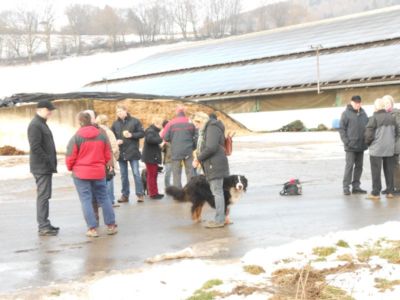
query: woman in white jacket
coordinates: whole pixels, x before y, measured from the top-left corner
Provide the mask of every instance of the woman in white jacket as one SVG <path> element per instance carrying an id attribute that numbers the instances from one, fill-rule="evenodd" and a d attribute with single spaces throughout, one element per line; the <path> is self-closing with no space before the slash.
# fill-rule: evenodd
<path id="1" fill-rule="evenodd" d="M 105 115 L 98 115 L 96 119 L 96 124 L 102 129 L 106 132 L 108 139 L 110 143 L 113 156 L 113 161 L 114 161 L 113 165 L 116 166 L 120 153 L 119 151 L 119 147 L 115 136 L 111 129 L 107 126 L 108 121 L 108 117 Z M 119 205 L 115 203 L 114 184 L 114 180 L 112 179 L 108 181 L 107 182 L 107 187 L 109 198 L 113 206 L 114 207 L 118 207 Z"/>

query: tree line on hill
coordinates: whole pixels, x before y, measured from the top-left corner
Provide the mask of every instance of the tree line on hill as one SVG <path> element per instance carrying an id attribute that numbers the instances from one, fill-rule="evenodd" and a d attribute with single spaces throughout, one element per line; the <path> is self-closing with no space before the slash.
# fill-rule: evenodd
<path id="1" fill-rule="evenodd" d="M 67 56 L 73 54 L 84 54 L 91 50 L 102 49 L 113 51 L 135 46 L 139 44 L 145 45 L 183 40 L 215 39 L 224 37 L 269 29 L 383 7 L 396 4 L 400 4 L 400 0 L 290 0 L 274 2 L 266 0 L 264 5 L 249 11 L 243 9 L 244 0 L 163 0 L 153 1 L 140 0 L 134 7 L 116 8 L 109 6 L 99 7 L 82 4 L 74 4 L 66 7 L 64 14 L 68 23 L 61 26 L 56 26 L 56 13 L 53 6 L 49 3 L 41 12 L 22 9 L 0 12 L 0 62 L 32 61 L 36 59 L 49 59 Z M 87 42 L 88 37 L 105 37 L 105 39 L 94 39 L 92 43 Z M 138 39 L 128 39 L 133 35 Z"/>

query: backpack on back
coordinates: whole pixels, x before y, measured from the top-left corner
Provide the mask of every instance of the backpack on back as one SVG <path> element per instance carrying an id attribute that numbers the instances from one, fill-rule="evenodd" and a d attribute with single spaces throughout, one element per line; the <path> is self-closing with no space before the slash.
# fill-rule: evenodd
<path id="1" fill-rule="evenodd" d="M 285 183 L 281 192 L 280 193 L 281 196 L 289 196 L 302 195 L 302 187 L 299 179 L 291 179 L 291 180 Z"/>
<path id="2" fill-rule="evenodd" d="M 225 152 L 226 156 L 230 156 L 232 154 L 233 148 L 233 138 L 235 134 L 236 133 L 230 134 L 228 133 L 226 137 L 225 138 L 225 146 L 224 144 Z"/>

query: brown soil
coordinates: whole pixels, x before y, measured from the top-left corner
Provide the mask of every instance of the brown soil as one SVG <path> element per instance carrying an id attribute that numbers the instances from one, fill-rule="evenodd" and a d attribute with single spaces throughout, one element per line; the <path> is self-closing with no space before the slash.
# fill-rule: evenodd
<path id="1" fill-rule="evenodd" d="M 14 147 L 6 145 L 7 146 L 0 147 L 0 155 L 6 156 L 23 155 L 26 153 L 22 151 L 17 149 Z"/>
<path id="2" fill-rule="evenodd" d="M 151 124 L 153 117 L 160 117 L 169 120 L 174 117 L 177 105 L 184 105 L 188 116 L 192 116 L 196 112 L 201 111 L 209 114 L 210 113 L 214 112 L 220 120 L 225 124 L 227 134 L 235 132 L 238 135 L 248 134 L 249 130 L 239 123 L 235 121 L 226 114 L 220 111 L 217 111 L 209 106 L 197 103 L 172 100 L 145 100 L 125 99 L 127 100 L 119 101 L 93 100 L 93 108 L 97 114 L 104 114 L 108 116 L 110 120 L 109 126 L 116 117 L 115 108 L 118 103 L 124 104 L 132 115 L 141 120 L 144 128 L 146 128 Z"/>

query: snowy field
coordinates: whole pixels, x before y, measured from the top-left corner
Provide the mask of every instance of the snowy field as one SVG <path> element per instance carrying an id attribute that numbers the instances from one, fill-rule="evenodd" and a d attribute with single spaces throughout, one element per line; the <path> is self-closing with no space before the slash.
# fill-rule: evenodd
<path id="1" fill-rule="evenodd" d="M 181 47 L 184 43 L 138 48 L 112 53 L 111 52 L 85 56 L 80 56 L 47 62 L 33 63 L 28 65 L 8 66 L 4 66 L 0 67 L 0 82 L 2 82 L 0 89 L 0 98 L 12 95 L 18 93 L 32 93 L 36 92 L 51 93 L 60 93 L 77 91 L 86 84 L 97 80 L 101 80 L 108 75 L 117 70 L 153 54 L 176 47 Z"/>

